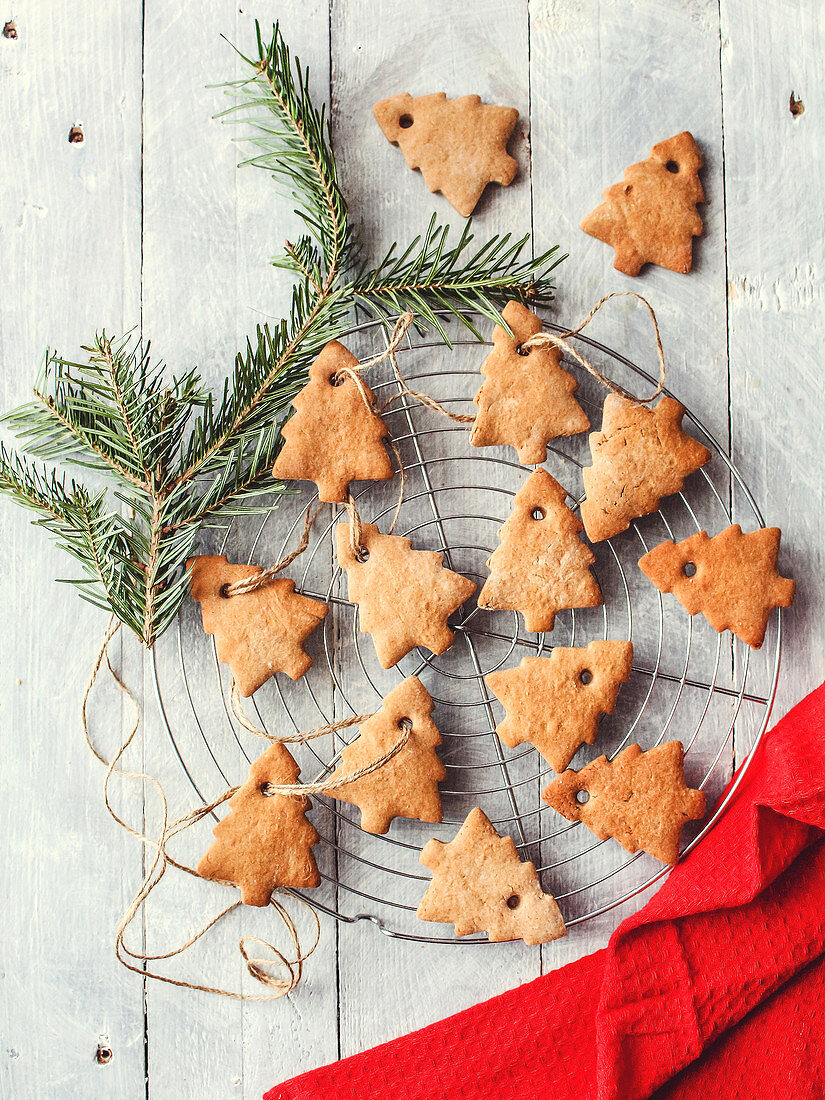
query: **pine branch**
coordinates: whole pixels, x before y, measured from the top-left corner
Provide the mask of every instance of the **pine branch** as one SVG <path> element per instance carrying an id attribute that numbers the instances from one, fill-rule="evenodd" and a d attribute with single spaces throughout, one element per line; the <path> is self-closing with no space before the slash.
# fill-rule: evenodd
<path id="1" fill-rule="evenodd" d="M 462 322 L 479 341 L 483 338 L 471 321 L 471 314 L 480 314 L 494 323 L 501 323 L 500 311 L 513 298 L 535 305 L 546 305 L 553 297 L 552 271 L 565 257 L 556 255 L 558 247 L 551 248 L 534 260 L 521 258 L 530 239 L 528 235 L 512 243 L 510 234 L 492 237 L 474 251 L 469 250 L 474 239 L 468 219 L 456 245 L 448 246 L 449 226 L 439 225 L 434 214 L 423 238 L 418 237 L 399 255 L 395 244 L 377 267 L 360 272 L 353 285 L 356 306 L 386 321 L 409 309 L 416 315 L 416 322 L 436 329 L 447 345 L 451 346 L 450 339 L 435 310 L 446 311 Z"/>
<path id="2" fill-rule="evenodd" d="M 286 489 L 270 472 L 282 442 L 279 428 L 313 361 L 327 342 L 338 336 L 358 309 L 384 321 L 409 308 L 420 328 L 433 328 L 450 344 L 439 312 L 456 317 L 480 339 L 472 314 L 500 322 L 500 310 L 510 297 L 538 305 L 552 298 L 552 272 L 559 261 L 553 248 L 534 261 L 526 258 L 528 240 L 498 235 L 476 248 L 468 221 L 454 246 L 448 242 L 449 230 L 433 217 L 425 234 L 403 249 L 394 246 L 377 267 L 355 270 L 356 248 L 339 184 L 326 111 L 314 107 L 309 91 L 309 72 L 291 55 L 277 24 L 268 43 L 257 29 L 257 56 L 242 59 L 250 68 L 249 78 L 224 86 L 237 102 L 219 117 L 247 126 L 243 138 L 257 150 L 245 163 L 267 170 L 293 198 L 307 231 L 272 261 L 296 276 L 289 316 L 273 327 L 261 326 L 238 356 L 220 395 L 206 393 L 196 370 L 169 380 L 163 364 L 151 361 L 148 348 L 128 336 L 113 341 L 102 331 L 87 349 L 86 363 L 48 355 L 32 401 L 4 418 L 33 457 L 103 471 L 112 487 L 94 493 L 0 448 L 0 489 L 37 514 L 38 520 L 81 565 L 85 577 L 75 581 L 85 599 L 111 610 L 150 647 L 176 617 L 189 583 L 184 567 L 200 528 L 222 517 L 269 510 Z"/>

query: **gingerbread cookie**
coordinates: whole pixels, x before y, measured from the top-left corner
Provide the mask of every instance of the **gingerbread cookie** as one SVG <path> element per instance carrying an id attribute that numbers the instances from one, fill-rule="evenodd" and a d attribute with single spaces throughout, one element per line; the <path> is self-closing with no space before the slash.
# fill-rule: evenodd
<path id="1" fill-rule="evenodd" d="M 558 437 L 574 435 L 588 429 L 591 423 L 572 393 L 579 387 L 576 379 L 561 367 L 562 352 L 556 347 L 522 348 L 522 344 L 542 329 L 541 320 L 518 301 L 509 301 L 502 315 L 512 331 L 512 336 L 499 324 L 493 330 L 493 350 L 481 366 L 485 381 L 473 399 L 479 410 L 472 428 L 470 442 L 472 446 L 509 445 L 516 448 L 521 464 L 534 465 L 545 462 L 548 441 Z"/>
<path id="2" fill-rule="evenodd" d="M 688 821 L 701 819 L 705 815 L 706 801 L 704 792 L 686 787 L 684 780 L 684 749 L 680 741 L 671 741 L 643 752 L 637 744 L 630 745 L 610 761 L 603 755 L 578 771 L 568 770 L 551 782 L 542 795 L 549 806 L 571 821 L 581 821 L 600 839 L 614 838 L 630 853 L 642 850 L 665 863 L 674 864 L 678 859 L 681 830 Z"/>
<path id="3" fill-rule="evenodd" d="M 264 572 L 260 567 L 230 564 L 224 556 L 203 555 L 189 559 L 191 596 L 200 603 L 204 632 L 214 635 L 218 660 L 229 665 L 241 695 L 247 698 L 279 670 L 297 681 L 312 665 L 312 659 L 304 650 L 303 643 L 327 614 L 327 605 L 294 592 L 294 581 L 278 577 L 255 591 L 235 596 L 225 596 L 226 589 L 236 582 Z"/>
<path id="4" fill-rule="evenodd" d="M 695 205 L 705 201 L 698 172 L 702 165 L 701 153 L 690 132 L 683 132 L 653 147 L 650 158 L 628 168 L 623 182 L 612 185 L 603 192 L 603 203 L 581 221 L 581 230 L 615 248 L 614 268 L 628 275 L 636 276 L 646 262 L 650 262 L 677 272 L 688 273 L 692 265 L 692 238 L 702 234 L 703 224 Z"/>
<path id="5" fill-rule="evenodd" d="M 790 607 L 794 596 L 795 581 L 780 576 L 776 567 L 781 535 L 780 528 L 765 528 L 743 534 L 739 525 L 732 525 L 711 539 L 703 530 L 676 544 L 667 540 L 639 559 L 639 567 L 661 592 L 672 592 L 691 616 L 701 612 L 716 631 L 730 630 L 753 648 L 759 648 L 763 643 L 769 617 L 773 607 Z"/>
<path id="6" fill-rule="evenodd" d="M 711 452 L 686 433 L 680 426 L 686 409 L 672 398 L 664 396 L 652 410 L 613 393 L 605 401 L 601 431 L 592 434 L 589 439 L 593 465 L 582 472 L 586 497 L 580 510 L 586 533 L 591 542 L 602 541 L 627 529 L 632 520 L 655 511 L 663 497 L 681 491 L 686 477 L 710 460 Z"/>
<path id="7" fill-rule="evenodd" d="M 449 617 L 475 590 L 476 584 L 444 567 L 440 552 L 412 550 L 411 539 L 381 533 L 375 525 L 362 523 L 361 552 L 357 558 L 350 545 L 350 524 L 340 523 L 336 529 L 337 558 L 348 579 L 348 599 L 359 606 L 361 630 L 372 635 L 378 659 L 384 668 L 391 668 L 416 646 L 424 646 L 435 654 L 442 654 L 452 643 L 455 636 L 446 623 Z"/>
<path id="8" fill-rule="evenodd" d="M 414 97 L 404 92 L 374 105 L 375 118 L 388 140 L 400 147 L 410 168 L 420 170 L 431 192 L 440 191 L 461 216 L 468 217 L 473 211 L 485 187 L 493 181 L 508 186 L 516 175 L 518 164 L 506 151 L 507 143 L 519 117 L 518 110 L 506 107 L 482 105 L 478 95 L 469 95 L 451 100 L 443 93 Z"/>
<path id="9" fill-rule="evenodd" d="M 320 837 L 305 815 L 310 803 L 308 797 L 267 793 L 268 785 L 285 785 L 297 782 L 300 769 L 285 746 L 275 742 L 251 766 L 248 779 L 229 800 L 229 813 L 213 829 L 215 840 L 198 864 L 197 873 L 204 878 L 232 883 L 241 889 L 243 904 L 266 906 L 275 887 L 310 888 L 320 885 L 320 877 L 312 850 Z"/>
<path id="10" fill-rule="evenodd" d="M 533 864 L 520 859 L 511 837 L 499 835 L 481 809 L 476 808 L 471 811 L 454 839 L 446 844 L 432 838 L 425 846 L 420 857 L 421 863 L 433 872 L 433 878 L 418 907 L 417 914 L 420 919 L 454 924 L 457 936 L 486 931 L 491 942 L 521 939 L 528 944 L 545 943 L 565 935 L 564 921 L 554 898 L 542 890 Z"/>
<path id="11" fill-rule="evenodd" d="M 557 773 L 565 770 L 581 744 L 593 744 L 597 734 L 600 717 L 613 712 L 621 684 L 629 679 L 631 671 L 633 648 L 629 641 L 593 641 L 585 648 L 553 648 L 549 658 L 525 656 L 518 668 L 493 672 L 485 677 L 486 682 L 505 708 L 506 716 L 495 731 L 511 749 L 525 742 L 533 744 Z"/>
<path id="12" fill-rule="evenodd" d="M 273 468 L 273 476 L 285 479 L 310 480 L 317 484 L 319 501 L 342 502 L 346 500 L 349 484 L 357 480 L 387 480 L 393 478 L 393 469 L 384 442 L 389 433 L 382 419 L 372 410 L 374 395 L 362 378 L 363 394 L 352 377 L 341 369 L 357 367 L 358 361 L 339 341 L 331 341 L 323 349 L 310 368 L 308 382 L 293 400 L 294 415 L 282 426 L 284 443 Z"/>
<path id="13" fill-rule="evenodd" d="M 549 473 L 540 468 L 530 476 L 514 499 L 512 513 L 499 532 L 501 543 L 488 561 L 490 572 L 478 598 L 478 606 L 487 609 L 511 609 L 522 613 L 527 631 L 552 631 L 556 612 L 562 609 L 598 606 L 603 602 L 599 587 L 589 568 L 595 559 L 593 553 L 577 536 L 583 525 L 565 503 L 566 491 Z"/>
<path id="14" fill-rule="evenodd" d="M 442 815 L 438 783 L 446 777 L 446 771 L 434 751 L 443 739 L 431 718 L 434 703 L 418 678 L 413 676 L 406 679 L 386 696 L 379 711 L 361 725 L 358 737 L 343 750 L 339 767 L 329 781 L 351 774 L 390 751 L 404 728 L 409 728 L 409 737 L 402 749 L 384 765 L 369 774 L 335 789 L 331 796 L 361 808 L 361 829 L 374 834 L 385 834 L 395 816 L 440 823 Z"/>

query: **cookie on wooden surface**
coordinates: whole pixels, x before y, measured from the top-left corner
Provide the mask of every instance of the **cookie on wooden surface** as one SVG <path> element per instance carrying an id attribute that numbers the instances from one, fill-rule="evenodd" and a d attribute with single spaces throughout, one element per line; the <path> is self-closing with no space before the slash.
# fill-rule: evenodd
<path id="1" fill-rule="evenodd" d="M 484 680 L 505 708 L 507 714 L 495 731 L 511 749 L 525 742 L 533 744 L 555 771 L 560 772 L 566 768 L 581 745 L 595 742 L 601 716 L 613 712 L 621 684 L 630 678 L 633 650 L 630 641 L 594 641 L 584 648 L 555 647 L 548 658 L 525 656 L 516 669 L 492 671 Z"/>
<path id="2" fill-rule="evenodd" d="M 580 227 L 586 233 L 612 246 L 615 250 L 614 267 L 627 275 L 636 276 L 646 262 L 650 262 L 677 272 L 688 273 L 692 265 L 692 238 L 702 234 L 703 224 L 695 205 L 705 202 L 699 171 L 702 166 L 702 155 L 690 132 L 684 132 L 654 146 L 648 159 L 626 168 L 624 180 L 607 188 L 603 194 L 603 203 L 583 219 Z"/>
<path id="3" fill-rule="evenodd" d="M 358 361 L 339 341 L 331 341 L 323 349 L 309 369 L 309 381 L 293 400 L 294 415 L 282 426 L 284 443 L 273 467 L 273 476 L 277 478 L 314 481 L 317 485 L 319 501 L 342 502 L 346 500 L 350 483 L 359 480 L 387 480 L 393 478 L 393 468 L 383 441 L 389 434 L 384 422 L 367 404 L 357 382 L 341 368 L 358 366 Z M 361 377 L 366 396 L 372 406 L 374 395 Z"/>
<path id="4" fill-rule="evenodd" d="M 488 560 L 490 574 L 478 596 L 478 606 L 487 609 L 506 609 L 519 611 L 523 615 L 526 629 L 537 632 L 552 631 L 556 613 L 563 609 L 598 606 L 603 602 L 601 591 L 589 568 L 595 559 L 591 550 L 578 537 L 583 525 L 565 503 L 567 492 L 548 472 L 540 468 L 530 476 L 514 498 L 512 513 L 499 532 L 500 545 Z"/>
<path id="5" fill-rule="evenodd" d="M 409 736 L 405 745 L 388 762 L 369 774 L 337 788 L 331 793 L 332 797 L 360 807 L 362 829 L 373 834 L 385 834 L 395 816 L 416 819 L 426 822 L 441 823 L 442 814 L 438 783 L 446 777 L 446 771 L 434 750 L 443 740 L 431 717 L 434 703 L 418 677 L 407 678 L 385 697 L 380 710 L 361 725 L 358 737 L 343 750 L 340 765 L 330 778 L 331 782 L 342 776 L 351 774 L 390 751 L 408 723 Z"/>
<path id="6" fill-rule="evenodd" d="M 728 628 L 751 647 L 759 648 L 763 643 L 769 617 L 773 608 L 791 606 L 795 587 L 794 581 L 780 576 L 776 567 L 781 535 L 779 527 L 765 528 L 743 534 L 739 525 L 733 525 L 711 538 L 703 530 L 676 544 L 667 540 L 639 559 L 639 567 L 661 592 L 672 593 L 692 616 L 701 612 L 718 633 Z"/>
<path id="7" fill-rule="evenodd" d="M 653 409 L 612 393 L 605 401 L 601 431 L 591 434 L 589 441 L 593 465 L 581 471 L 586 495 L 580 510 L 586 533 L 591 542 L 602 541 L 627 529 L 632 520 L 657 510 L 662 498 L 682 490 L 686 477 L 710 460 L 711 452 L 685 432 L 681 426 L 685 410 L 682 404 L 664 395 Z"/>
<path id="8" fill-rule="evenodd" d="M 419 903 L 417 914 L 419 919 L 454 924 L 457 936 L 486 931 L 491 942 L 521 939 L 528 944 L 545 943 L 565 935 L 564 922 L 554 897 L 542 891 L 533 863 L 521 860 L 511 837 L 499 835 L 481 809 L 476 808 L 471 811 L 454 839 L 447 844 L 432 838 L 425 846 L 419 861 L 433 872 L 433 879 Z"/>
<path id="9" fill-rule="evenodd" d="M 680 741 L 671 741 L 643 752 L 637 743 L 630 745 L 610 761 L 603 755 L 578 771 L 567 770 L 551 782 L 542 795 L 549 806 L 571 821 L 581 821 L 600 839 L 614 838 L 630 853 L 642 850 L 665 863 L 672 864 L 677 861 L 682 828 L 688 821 L 703 818 L 707 803 L 704 792 L 686 787 L 684 780 L 684 749 Z"/>
<path id="10" fill-rule="evenodd" d="M 485 187 L 492 182 L 508 186 L 516 175 L 518 164 L 505 150 L 520 113 L 514 108 L 482 105 L 479 95 L 468 95 L 448 100 L 444 92 L 415 97 L 403 92 L 374 105 L 375 118 L 387 139 L 400 147 L 410 168 L 420 170 L 431 192 L 439 191 L 464 218 L 472 213 Z"/>
<path id="11" fill-rule="evenodd" d="M 391 668 L 416 646 L 424 646 L 435 654 L 442 654 L 453 642 L 454 634 L 447 624 L 448 617 L 477 589 L 474 582 L 444 567 L 442 554 L 432 551 L 414 550 L 408 538 L 383 534 L 373 524 L 363 523 L 361 537 L 362 553 L 357 557 L 351 548 L 349 523 L 339 523 L 336 529 L 336 546 L 339 563 L 347 575 L 349 601 L 358 605 L 361 631 L 371 634 L 379 661 L 384 668 Z"/>
<path id="12" fill-rule="evenodd" d="M 577 380 L 561 366 L 562 351 L 555 347 L 537 347 L 522 349 L 521 345 L 542 329 L 541 319 L 517 301 L 510 301 L 501 314 L 512 331 L 513 337 L 500 325 L 495 326 L 493 333 L 494 348 L 480 367 L 485 380 L 473 400 L 479 409 L 471 431 L 470 442 L 472 446 L 508 445 L 514 447 L 522 464 L 535 465 L 545 462 L 548 441 L 558 437 L 575 435 L 590 428 L 590 421 L 573 395 L 578 386 Z"/>
<path id="13" fill-rule="evenodd" d="M 240 888 L 243 904 L 266 906 L 275 887 L 309 888 L 319 886 L 320 877 L 312 850 L 320 838 L 305 814 L 311 802 L 307 797 L 266 793 L 269 785 L 294 784 L 298 779 L 300 769 L 287 748 L 276 741 L 251 765 L 248 779 L 229 800 L 229 813 L 213 828 L 214 841 L 198 864 L 197 873 L 204 878 L 232 883 Z"/>
<path id="14" fill-rule="evenodd" d="M 248 697 L 277 672 L 282 671 L 296 681 L 312 666 L 312 659 L 303 648 L 303 643 L 327 614 L 327 604 L 294 592 L 294 581 L 284 578 L 276 578 L 257 590 L 236 596 L 224 596 L 226 589 L 234 583 L 264 572 L 260 567 L 228 563 L 225 556 L 202 555 L 189 559 L 191 596 L 201 605 L 203 627 L 206 633 L 214 635 L 218 660 L 229 665 L 241 696 Z"/>

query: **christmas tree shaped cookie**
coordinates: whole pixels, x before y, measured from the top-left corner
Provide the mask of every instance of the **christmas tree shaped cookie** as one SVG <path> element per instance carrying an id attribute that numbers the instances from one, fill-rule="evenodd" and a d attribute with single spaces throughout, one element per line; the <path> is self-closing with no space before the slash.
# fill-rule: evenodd
<path id="1" fill-rule="evenodd" d="M 779 528 L 765 528 L 743 534 L 739 525 L 732 525 L 711 539 L 703 530 L 676 544 L 666 540 L 640 559 L 640 568 L 661 592 L 672 592 L 691 616 L 701 612 L 718 633 L 728 628 L 751 647 L 759 648 L 763 643 L 769 617 L 773 607 L 790 607 L 794 596 L 795 581 L 780 576 L 776 567 L 781 535 Z"/>
<path id="2" fill-rule="evenodd" d="M 624 181 L 604 190 L 602 204 L 581 222 L 581 230 L 615 248 L 614 268 L 628 275 L 636 276 L 646 262 L 650 262 L 677 272 L 688 273 L 692 265 L 692 237 L 702 234 L 703 224 L 696 205 L 705 201 L 698 172 L 702 165 L 702 154 L 690 133 L 684 132 L 654 146 L 649 159 L 626 169 Z"/>
<path id="3" fill-rule="evenodd" d="M 378 659 L 384 668 L 391 668 L 416 646 L 424 646 L 435 654 L 441 654 L 453 643 L 454 635 L 447 624 L 448 617 L 475 591 L 475 583 L 444 567 L 440 552 L 413 550 L 409 539 L 380 533 L 374 525 L 362 523 L 361 552 L 356 557 L 350 543 L 350 524 L 342 523 L 335 528 L 338 559 L 348 578 L 348 599 L 359 606 L 361 630 L 372 635 Z"/>
<path id="4" fill-rule="evenodd" d="M 487 183 L 510 184 L 517 173 L 517 162 L 506 153 L 507 143 L 518 119 L 518 110 L 506 107 L 482 105 L 478 95 L 469 95 L 451 100 L 443 93 L 414 97 L 405 92 L 375 104 L 374 114 L 385 136 L 391 143 L 399 145 L 410 169 L 420 169 L 431 192 L 440 191 L 463 218 L 471 215 Z"/>
<path id="5" fill-rule="evenodd" d="M 197 872 L 204 878 L 232 883 L 241 889 L 243 904 L 266 906 L 275 887 L 308 888 L 319 885 L 320 877 L 311 848 L 319 841 L 318 834 L 305 815 L 310 803 L 308 798 L 267 793 L 268 785 L 294 784 L 298 779 L 299 767 L 286 747 L 276 742 L 251 766 L 248 779 L 229 800 L 229 814 L 218 823 L 213 831 L 215 840 L 198 865 Z"/>
<path id="6" fill-rule="evenodd" d="M 672 741 L 643 752 L 637 744 L 630 745 L 611 761 L 603 755 L 579 771 L 567 770 L 551 782 L 542 795 L 549 806 L 571 821 L 582 821 L 599 839 L 614 838 L 631 854 L 641 849 L 665 863 L 673 864 L 677 861 L 682 827 L 689 821 L 703 818 L 706 802 L 704 792 L 686 787 L 683 768 L 684 750 L 680 741 Z"/>
<path id="7" fill-rule="evenodd" d="M 218 660 L 229 665 L 241 695 L 247 698 L 279 670 L 295 679 L 299 678 L 312 666 L 312 659 L 304 650 L 303 643 L 327 614 L 327 604 L 295 593 L 293 580 L 276 578 L 257 590 L 234 596 L 225 596 L 226 589 L 234 583 L 264 572 L 260 567 L 230 564 L 225 557 L 203 555 L 188 560 L 192 598 L 200 603 L 204 630 L 215 637 Z"/>
<path id="8" fill-rule="evenodd" d="M 273 468 L 273 475 L 278 478 L 315 481 L 320 501 L 344 502 L 350 482 L 357 480 L 387 480 L 393 478 L 393 470 L 384 442 L 389 433 L 383 421 L 372 409 L 373 395 L 366 383 L 361 380 L 370 408 L 353 377 L 343 372 L 341 368 L 358 366 L 358 361 L 340 342 L 332 341 L 326 345 L 309 369 L 309 381 L 293 400 L 294 414 L 282 427 L 284 443 Z"/>
<path id="9" fill-rule="evenodd" d="M 421 863 L 433 872 L 433 878 L 418 907 L 417 914 L 420 919 L 454 924 L 457 936 L 486 931 L 491 942 L 521 939 L 528 944 L 545 943 L 565 935 L 564 921 L 554 898 L 542 890 L 533 864 L 520 859 L 511 837 L 499 835 L 481 809 L 476 808 L 471 811 L 454 839 L 449 844 L 432 839 L 425 846 L 420 857 Z"/>
<path id="10" fill-rule="evenodd" d="M 525 656 L 518 668 L 493 672 L 486 677 L 486 682 L 505 708 L 507 715 L 496 731 L 507 746 L 514 748 L 525 742 L 533 744 L 557 773 L 565 770 L 581 744 L 594 744 L 601 715 L 613 713 L 620 686 L 630 677 L 633 648 L 629 641 L 593 641 L 585 648 L 554 648 L 549 658 Z"/>
<path id="11" fill-rule="evenodd" d="M 581 515 L 587 535 L 591 542 L 601 541 L 628 529 L 632 520 L 655 511 L 663 497 L 681 491 L 686 477 L 710 460 L 710 451 L 687 434 L 681 426 L 685 408 L 672 398 L 664 396 L 652 410 L 613 393 L 605 401 L 602 428 L 589 437 L 593 465 L 582 470 L 586 498 L 581 506 Z"/>
<path id="12" fill-rule="evenodd" d="M 522 612 L 527 631 L 552 631 L 556 612 L 562 609 L 590 607 L 602 604 L 601 591 L 589 568 L 595 559 L 592 551 L 577 537 L 583 525 L 565 503 L 566 493 L 562 486 L 542 468 L 531 475 L 514 499 L 512 513 L 499 532 L 500 544 L 488 561 L 490 574 L 478 598 L 478 606 L 487 609 L 507 609 Z"/>
<path id="13" fill-rule="evenodd" d="M 385 834 L 395 816 L 439 823 L 442 819 L 441 802 L 437 784 L 445 778 L 446 772 L 434 750 L 441 742 L 440 733 L 430 718 L 434 703 L 417 677 L 408 677 L 386 696 L 378 713 L 363 723 L 358 736 L 342 753 L 340 766 L 331 777 L 330 782 L 361 769 L 390 751 L 405 728 L 409 728 L 409 737 L 402 749 L 386 763 L 366 776 L 341 786 L 332 792 L 336 799 L 358 806 L 361 811 L 361 827 L 369 833 Z"/>
<path id="14" fill-rule="evenodd" d="M 521 345 L 542 328 L 540 319 L 520 303 L 511 300 L 503 310 L 503 317 L 512 331 L 513 337 L 501 326 L 495 326 L 493 334 L 494 349 L 481 366 L 485 381 L 473 400 L 479 408 L 470 437 L 472 446 L 509 445 L 517 450 L 520 463 L 535 465 L 545 462 L 547 443 L 556 437 L 573 435 L 585 431 L 591 423 L 573 395 L 578 386 L 576 379 L 561 367 L 561 349 L 550 347 L 521 349 Z"/>

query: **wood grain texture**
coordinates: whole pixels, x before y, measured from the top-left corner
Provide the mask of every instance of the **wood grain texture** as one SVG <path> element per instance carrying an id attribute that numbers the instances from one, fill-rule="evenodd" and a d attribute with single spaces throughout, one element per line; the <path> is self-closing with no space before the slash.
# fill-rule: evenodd
<path id="1" fill-rule="evenodd" d="M 252 7 L 216 0 L 195 4 L 97 5 L 93 20 L 82 3 L 32 0 L 17 18 L 18 40 L 0 39 L 0 105 L 6 152 L 0 177 L 0 275 L 8 292 L 0 316 L 0 410 L 24 400 L 47 342 L 72 353 L 102 323 L 115 332 L 137 323 L 175 370 L 197 363 L 213 384 L 222 380 L 247 333 L 288 307 L 290 279 L 267 261 L 296 226 L 291 206 L 263 172 L 238 171 L 228 129 L 209 117 L 226 104 L 206 86 L 240 71 L 221 33 L 242 47 L 252 41 L 252 19 L 280 18 L 287 40 L 311 67 L 316 97 L 329 98 L 343 186 L 369 258 L 424 229 L 433 209 L 458 230 L 462 221 L 385 140 L 372 116 L 372 103 L 396 92 L 466 94 L 519 108 L 521 118 L 510 147 L 521 168 L 511 188 L 490 187 L 477 207 L 476 234 L 534 229 L 537 249 L 558 242 L 570 257 L 560 269 L 556 319 L 574 325 L 607 290 L 633 289 L 648 297 L 659 316 L 672 389 L 731 451 L 768 522 L 783 527 L 782 571 L 798 579 L 798 602 L 787 616 L 777 715 L 825 677 L 825 496 L 821 475 L 825 415 L 818 395 L 825 229 L 821 200 L 824 29 L 817 0 L 756 5 L 752 0 L 481 0 L 471 6 L 424 0 L 401 4 L 360 0 L 294 0 Z M 76 710 L 104 621 L 51 577 L 67 575 L 67 562 L 5 501 L 0 506 L 4 629 L 0 634 L 0 733 L 4 748 L 0 796 L 7 855 L 3 868 L 0 1094 L 18 1097 L 255 1097 L 278 1080 L 416 1028 L 603 946 L 619 920 L 644 902 L 643 894 L 539 951 L 520 944 L 425 946 L 387 939 L 370 923 L 339 924 L 322 916 L 322 940 L 296 993 L 276 1004 L 244 1004 L 159 985 L 122 970 L 111 955 L 114 927 L 142 872 L 138 844 L 122 836 L 101 805 L 101 770 L 81 743 Z M 655 141 L 691 129 L 704 153 L 705 227 L 689 277 L 650 267 L 636 280 L 613 270 L 613 250 L 579 232 L 578 221 Z M 129 941 L 158 952 L 178 944 L 227 901 L 227 888 L 169 874 Z M 206 797 L 246 777 L 240 747 L 227 744 L 215 766 L 188 709 L 173 632 L 155 653 L 163 699 Z M 125 674 L 144 702 L 147 724 L 133 761 L 163 778 L 174 814 L 198 804 L 156 705 L 153 662 L 128 640 L 121 651 Z M 285 945 L 271 914 L 242 912 L 166 971 L 256 993 L 236 951 L 239 934 L 252 932 Z M 656 372 L 647 314 L 621 299 L 595 320 L 592 333 Z M 189 686 L 210 730 L 225 726 L 210 641 L 199 637 L 191 608 L 185 610 Z M 374 858 L 381 846 L 317 805 L 311 819 L 352 854 L 339 859 Z M 290 497 L 267 524 L 252 560 L 268 565 L 303 501 Z M 341 627 L 336 672 L 351 703 L 374 704 Z M 114 746 L 125 718 L 115 692 L 106 687 L 94 707 L 95 729 Z M 157 805 L 125 786 L 116 802 L 131 820 L 157 827 Z M 409 358 L 422 369 L 478 366 L 474 348 Z M 194 862 L 210 840 L 208 821 L 180 839 L 179 854 Z M 438 442 L 462 471 L 467 441 L 456 432 Z M 737 757 L 751 744 L 753 717 L 743 710 L 736 728 Z M 723 674 L 731 684 L 741 669 L 742 650 L 725 644 Z M 333 560 L 322 553 L 312 567 L 311 584 L 327 584 Z M 432 521 L 422 503 L 405 506 L 404 527 Z M 357 873 L 365 891 L 386 885 L 386 878 L 362 864 Z M 545 886 L 559 893 L 572 886 L 563 866 L 545 876 Z M 319 701 L 340 716 L 350 713 L 328 684 Z M 258 693 L 266 720 L 278 715 L 275 688 Z M 731 705 L 722 698 L 709 711 L 708 724 L 728 722 Z M 372 907 L 342 891 L 338 900 L 351 916 Z M 410 879 L 396 893 L 414 904 L 424 884 Z M 415 545 L 436 549 L 439 532 L 424 525 Z M 392 509 L 395 488 L 387 485 L 369 498 Z M 378 350 L 377 339 L 351 340 L 355 354 Z M 232 532 L 228 549 L 247 556 L 250 543 Z M 606 865 L 595 852 L 580 872 L 595 875 Z M 99 1041 L 114 1051 L 107 1066 L 93 1058 Z M 732 492 L 733 518 L 746 522 L 743 499 Z M 653 702 L 651 721 L 667 713 L 671 698 Z M 437 427 L 433 414 L 415 409 L 414 423 Z M 792 90 L 806 106 L 801 116 L 788 110 Z M 84 127 L 83 144 L 66 141 L 74 124 Z M 528 854 L 552 863 L 554 844 Z M 218 546 L 223 533 L 204 534 L 203 548 Z M 641 645 L 649 641 L 646 622 L 636 623 Z"/>
<path id="2" fill-rule="evenodd" d="M 105 626 L 105 617 L 79 601 L 75 591 L 52 578 L 78 575 L 70 562 L 30 526 L 30 517 L 4 500 L 0 503 L 3 627 L 0 636 L 1 821 L 5 847 L 0 914 L 2 949 L 0 1094 L 27 1099 L 64 1096 L 98 1098 L 142 1095 L 144 1068 L 142 982 L 122 969 L 113 956 L 114 926 L 142 862 L 139 845 L 119 832 L 102 804 L 103 771 L 83 744 L 79 727 L 80 698 Z M 18 39 L 0 38 L 0 116 L 3 120 L 4 147 L 0 201 L 0 271 L 5 292 L 0 318 L 0 406 L 4 411 L 27 399 L 46 347 L 56 340 L 61 351 L 73 357 L 103 322 L 119 331 L 134 323 L 140 308 L 140 11 L 133 6 L 111 4 L 87 21 L 83 3 L 31 4 L 17 14 Z M 109 753 L 120 743 L 120 695 L 104 689 L 95 697 L 93 733 Z M 129 820 L 141 822 L 141 790 L 134 784 L 118 794 L 116 805 Z M 112 1060 L 102 1066 L 94 1058 L 99 1042 L 112 1050 Z M 84 143 L 68 143 L 69 128 L 81 124 Z"/>

